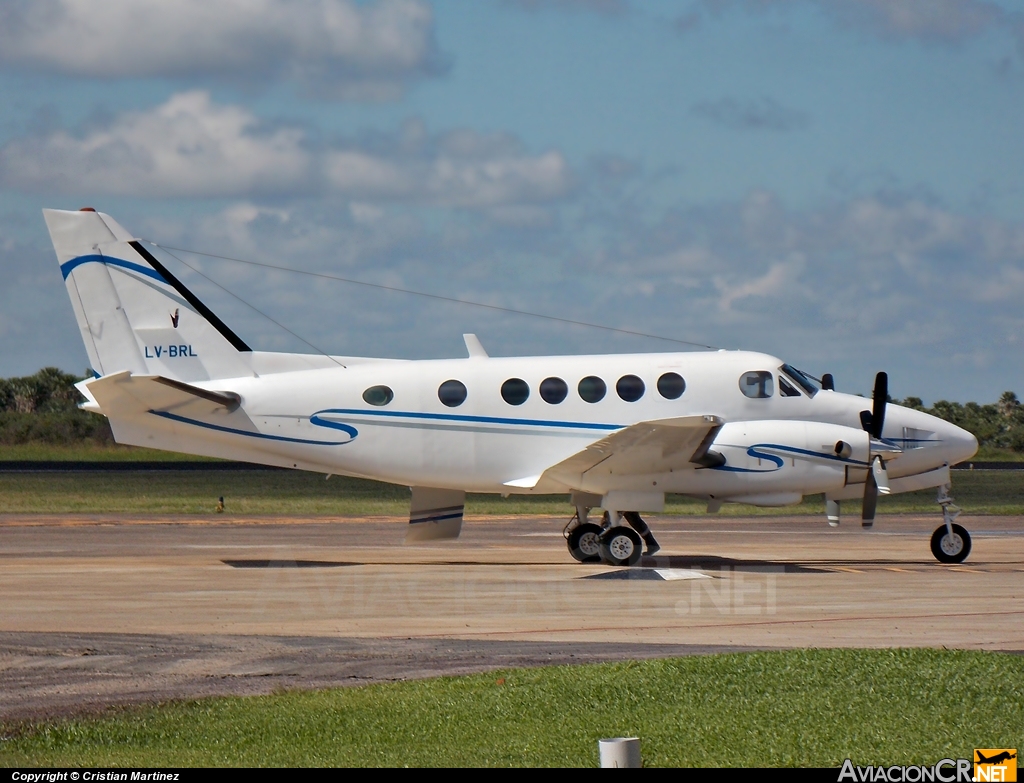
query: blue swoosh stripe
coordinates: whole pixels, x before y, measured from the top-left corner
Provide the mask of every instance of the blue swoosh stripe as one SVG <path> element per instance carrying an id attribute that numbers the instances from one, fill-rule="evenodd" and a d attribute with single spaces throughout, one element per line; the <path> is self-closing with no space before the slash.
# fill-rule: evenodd
<path id="1" fill-rule="evenodd" d="M 358 409 L 324 409 L 313 415 L 318 418 L 322 414 L 332 414 L 378 416 L 384 417 L 450 421 L 473 423 L 500 424 L 579 429 L 589 429 L 610 431 L 622 429 L 626 425 L 541 420 L 467 415 L 368 410 Z"/>
<path id="2" fill-rule="evenodd" d="M 868 467 L 870 463 L 842 457 L 833 453 L 825 453 L 776 444 L 756 444 L 747 451 L 750 456 L 762 457 L 772 459 L 772 457 L 765 455 L 752 453 L 753 449 L 760 448 L 767 448 L 820 458 L 839 462 L 845 464 L 849 464 L 862 467 Z"/>
<path id="3" fill-rule="evenodd" d="M 351 435 L 351 440 L 336 442 L 329 442 L 272 435 L 223 426 L 200 421 L 163 411 L 149 410 L 151 414 L 174 421 L 193 425 L 222 432 L 275 441 L 311 445 L 330 446 L 345 445 L 353 440 L 359 432 L 355 428 L 344 425 L 338 428 L 343 429 Z"/>
<path id="4" fill-rule="evenodd" d="M 317 414 L 326 411 L 322 411 L 310 416 L 310 422 L 315 425 L 341 430 L 349 434 L 354 439 L 359 432 L 353 427 L 343 423 L 330 421 L 322 418 Z"/>
<path id="5" fill-rule="evenodd" d="M 861 467 L 869 467 L 870 463 L 842 457 L 838 455 L 813 451 L 779 444 L 764 443 L 752 445 L 747 451 L 748 456 L 760 459 L 766 459 L 774 463 L 776 467 L 765 469 L 761 468 L 755 469 L 730 466 L 726 465 L 714 467 L 709 469 L 730 472 L 757 473 L 773 472 L 784 467 L 784 460 L 776 455 L 768 454 L 757 450 L 760 449 L 775 449 L 781 451 L 818 458 Z"/>
<path id="6" fill-rule="evenodd" d="M 165 284 L 170 284 L 164 278 L 151 268 L 135 263 L 112 257 L 93 254 L 73 258 L 60 266 L 64 280 L 75 268 L 88 263 L 99 263 L 122 268 L 130 270 Z"/>

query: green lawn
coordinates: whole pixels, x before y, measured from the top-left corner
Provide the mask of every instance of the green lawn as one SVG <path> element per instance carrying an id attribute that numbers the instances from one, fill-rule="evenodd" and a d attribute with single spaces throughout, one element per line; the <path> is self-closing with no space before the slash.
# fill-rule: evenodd
<path id="1" fill-rule="evenodd" d="M 219 698 L 124 711 L 109 717 L 35 726 L 4 726 L 8 738 L 0 746 L 0 766 L 143 767 L 178 766 L 597 766 L 599 738 L 638 735 L 646 766 L 839 766 L 847 756 L 856 764 L 933 764 L 943 758 L 970 758 L 974 747 L 1024 747 L 1024 657 L 1006 654 L 921 649 L 917 650 L 806 650 L 709 656 L 591 666 L 566 666 L 313 692 L 291 692 L 265 697 Z"/>
<path id="2" fill-rule="evenodd" d="M 213 511 L 219 496 L 225 496 L 227 516 L 259 514 L 345 516 L 387 515 L 402 516 L 408 513 L 409 490 L 404 487 L 337 476 L 325 480 L 324 475 L 293 471 L 120 471 L 112 472 L 42 473 L 0 473 L 0 513 L 102 513 L 205 514 Z M 967 513 L 1024 514 L 1024 471 L 958 471 L 954 473 L 954 496 Z M 570 515 L 567 495 L 501 497 L 494 495 L 469 495 L 467 502 L 468 515 Z M 938 513 L 934 490 L 879 498 L 879 513 Z M 720 513 L 727 515 L 825 514 L 823 496 L 809 496 L 802 504 L 778 509 L 762 509 L 739 504 L 726 504 Z M 665 513 L 671 515 L 705 515 L 706 502 L 669 495 Z M 844 516 L 859 514 L 859 501 L 844 502 Z"/>
<path id="3" fill-rule="evenodd" d="M 166 461 L 170 462 L 193 461 L 218 461 L 210 458 L 117 444 L 101 444 L 89 441 L 84 441 L 79 443 L 64 445 L 42 443 L 6 444 L 0 445 L 0 462 L 19 461 L 63 461 L 108 462 Z"/>

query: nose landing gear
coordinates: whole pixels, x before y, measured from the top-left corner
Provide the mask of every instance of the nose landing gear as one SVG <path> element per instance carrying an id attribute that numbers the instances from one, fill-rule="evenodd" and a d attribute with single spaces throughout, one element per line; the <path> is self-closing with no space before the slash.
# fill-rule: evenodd
<path id="1" fill-rule="evenodd" d="M 932 553 L 939 562 L 950 564 L 962 563 L 967 558 L 971 550 L 971 536 L 964 527 L 954 523 L 961 511 L 949 493 L 951 488 L 950 483 L 939 487 L 937 501 L 942 508 L 944 524 L 939 527 L 933 532 L 930 543 Z"/>

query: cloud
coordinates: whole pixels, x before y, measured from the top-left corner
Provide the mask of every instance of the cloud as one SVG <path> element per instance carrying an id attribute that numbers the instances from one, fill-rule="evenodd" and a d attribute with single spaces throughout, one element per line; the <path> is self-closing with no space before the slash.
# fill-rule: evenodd
<path id="1" fill-rule="evenodd" d="M 574 182 L 568 163 L 558 150 L 532 154 L 513 135 L 461 129 L 431 135 L 420 120 L 408 120 L 400 131 L 312 146 L 302 128 L 270 126 L 242 107 L 215 103 L 205 91 L 189 91 L 172 96 L 167 102 L 150 110 L 126 112 L 111 119 L 105 126 L 75 135 L 64 130 L 13 140 L 0 149 L 0 185 L 28 192 L 164 197 L 281 196 L 339 194 L 360 202 L 404 202 L 479 210 L 512 205 L 543 204 L 568 194 Z"/>
<path id="2" fill-rule="evenodd" d="M 728 128 L 736 130 L 766 130 L 785 131 L 806 128 L 810 122 L 807 114 L 798 110 L 786 107 L 769 98 L 743 102 L 728 98 L 715 101 L 708 101 L 697 103 L 691 107 L 691 113 Z"/>
<path id="3" fill-rule="evenodd" d="M 716 344 L 822 357 L 837 351 L 866 365 L 911 351 L 936 373 L 953 348 L 968 353 L 980 344 L 990 359 L 1024 336 L 1005 325 L 1017 317 L 1017 304 L 1024 296 L 1024 223 L 966 214 L 909 194 L 881 194 L 819 204 L 804 210 L 791 210 L 771 191 L 753 191 L 741 200 L 665 211 L 660 220 L 638 224 L 627 218 L 618 226 L 605 214 L 605 242 L 572 266 L 578 279 L 600 281 L 601 289 L 613 293 L 615 309 L 633 313 L 642 330 Z M 600 294 L 591 289 L 590 301 L 602 301 Z"/>
<path id="4" fill-rule="evenodd" d="M 398 97 L 411 81 L 443 71 L 445 65 L 434 40 L 432 9 L 422 0 L 378 0 L 366 4 L 347 0 L 186 0 L 140 3 L 130 0 L 17 0 L 5 3 L 0 13 L 0 61 L 12 66 L 92 78 L 207 77 L 238 83 L 261 83 L 269 79 L 293 79 L 311 92 L 338 98 L 387 99 Z"/>
<path id="5" fill-rule="evenodd" d="M 706 13 L 718 14 L 732 7 L 738 7 L 747 12 L 758 13 L 801 6 L 812 6 L 844 27 L 859 30 L 883 39 L 896 40 L 912 39 L 928 43 L 957 44 L 978 36 L 994 28 L 1006 28 L 1024 45 L 1024 32 L 1021 28 L 1021 15 L 1009 12 L 990 0 L 704 0 L 699 4 Z M 677 31 L 684 33 L 694 28 L 700 20 L 700 13 L 691 10 L 676 21 Z"/>
<path id="6" fill-rule="evenodd" d="M 958 43 L 981 34 L 992 26 L 1003 22 L 1007 15 L 999 6 L 984 0 L 842 0 L 835 2 L 816 1 L 818 6 L 835 17 L 840 23 L 893 39 L 911 38 L 929 42 Z"/>
<path id="7" fill-rule="evenodd" d="M 303 131 L 292 128 L 265 130 L 257 118 L 241 107 L 217 105 L 205 91 L 190 91 L 172 96 L 167 102 L 151 110 L 127 112 L 115 118 L 108 126 L 77 137 L 63 130 L 48 135 L 14 140 L 0 149 L 0 184 L 29 192 L 76 193 L 154 197 L 204 196 L 219 197 L 245 192 L 264 193 L 292 192 L 309 182 L 311 157 L 304 147 Z"/>

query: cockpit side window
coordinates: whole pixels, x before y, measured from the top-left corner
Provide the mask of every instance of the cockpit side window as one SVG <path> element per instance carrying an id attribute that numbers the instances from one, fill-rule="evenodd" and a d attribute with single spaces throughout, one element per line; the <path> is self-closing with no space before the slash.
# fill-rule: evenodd
<path id="1" fill-rule="evenodd" d="M 774 382 L 772 373 L 768 371 L 752 371 L 744 373 L 740 378 L 739 385 L 740 389 L 745 396 L 756 399 L 763 398 L 768 398 L 774 395 Z"/>
<path id="2" fill-rule="evenodd" d="M 809 397 L 813 397 L 819 391 L 819 387 L 811 377 L 806 373 L 788 364 L 784 364 L 779 370 L 784 373 L 802 389 Z"/>
<path id="3" fill-rule="evenodd" d="M 789 383 L 783 375 L 779 375 L 779 386 L 781 395 L 785 397 L 798 397 L 802 395 Z"/>

